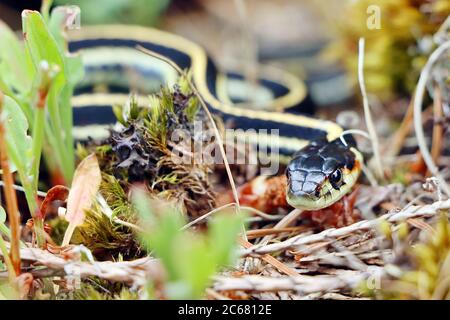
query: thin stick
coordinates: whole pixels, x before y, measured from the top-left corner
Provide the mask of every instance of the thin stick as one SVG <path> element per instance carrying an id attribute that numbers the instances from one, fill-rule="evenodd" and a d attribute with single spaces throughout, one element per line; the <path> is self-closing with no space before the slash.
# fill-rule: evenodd
<path id="1" fill-rule="evenodd" d="M 231 291 L 239 290 L 261 292 L 296 291 L 301 294 L 306 294 L 318 292 L 328 292 L 346 289 L 350 289 L 354 288 L 364 280 L 383 271 L 381 267 L 371 267 L 371 269 L 363 272 L 359 271 L 351 271 L 336 275 L 331 276 L 327 275 L 309 276 L 296 274 L 296 276 L 288 277 L 266 277 L 254 275 L 248 275 L 237 278 L 218 276 L 214 278 L 213 288 L 218 291 Z"/>
<path id="2" fill-rule="evenodd" d="M 259 229 L 251 230 L 247 231 L 247 236 L 251 239 L 259 238 L 264 236 L 269 235 L 284 233 L 289 233 L 302 231 L 306 229 L 306 227 L 304 226 L 298 226 L 296 227 L 275 228 L 265 229 Z"/>
<path id="3" fill-rule="evenodd" d="M 207 213 L 190 222 L 183 226 L 181 230 L 185 230 L 198 223 L 204 220 L 215 213 L 216 213 L 227 208 L 231 207 L 235 205 L 235 203 L 230 203 L 228 204 L 227 204 L 217 208 L 215 208 Z"/>
<path id="4" fill-rule="evenodd" d="M 428 80 L 430 76 L 433 67 L 440 57 L 446 50 L 450 49 L 450 39 L 439 46 L 430 56 L 425 66 L 422 70 L 416 89 L 414 101 L 414 127 L 420 151 L 424 161 L 428 168 L 431 174 L 437 178 L 442 189 L 450 197 L 450 187 L 440 173 L 438 168 L 435 164 L 427 147 L 424 132 L 422 125 L 422 108 L 423 98 Z"/>
<path id="5" fill-rule="evenodd" d="M 442 124 L 438 122 L 442 119 L 443 115 L 443 111 L 441 97 L 441 91 L 437 85 L 434 90 L 433 113 L 434 111 L 434 121 L 432 137 L 432 142 L 431 155 L 434 162 L 437 163 L 441 154 L 442 149 L 443 145 L 443 136 L 444 130 Z M 426 176 L 430 176 L 429 169 Z"/>
<path id="6" fill-rule="evenodd" d="M 288 214 L 279 221 L 274 227 L 275 230 L 280 229 L 287 227 L 300 216 L 303 211 L 299 209 L 294 209 Z M 272 238 L 273 240 L 274 235 L 268 235 L 262 239 L 261 244 L 267 244 Z"/>
<path id="7" fill-rule="evenodd" d="M 381 160 L 379 150 L 379 144 L 378 139 L 374 125 L 371 115 L 369 103 L 365 85 L 364 76 L 364 52 L 365 42 L 364 38 L 360 38 L 359 43 L 358 69 L 358 76 L 359 84 L 363 100 L 363 103 L 365 119 L 366 124 L 371 140 L 375 163 L 376 167 L 376 171 L 379 178 L 384 179 L 384 174 Z"/>
<path id="8" fill-rule="evenodd" d="M 263 260 L 268 263 L 274 267 L 279 271 L 290 276 L 296 276 L 299 274 L 296 270 L 289 267 L 274 257 L 268 254 L 264 254 L 261 258 Z M 240 239 L 240 242 L 243 247 L 248 249 L 252 248 L 252 244 L 247 241 Z"/>
<path id="9" fill-rule="evenodd" d="M 239 213 L 241 209 L 238 195 L 236 185 L 234 181 L 228 160 L 226 154 L 223 141 L 214 119 L 211 114 L 207 106 L 202 97 L 195 86 L 189 78 L 190 77 L 186 77 L 187 82 L 199 100 L 201 105 L 210 121 L 216 136 L 220 152 L 221 153 L 232 190 L 236 206 L 236 213 Z M 181 75 L 186 75 L 175 62 L 171 60 L 164 56 L 138 45 L 137 49 L 143 52 L 160 60 L 165 62 L 177 71 Z M 242 235 L 246 241 L 246 232 L 244 224 L 242 227 L 243 231 Z"/>
<path id="10" fill-rule="evenodd" d="M 345 131 L 341 133 L 340 137 L 339 137 L 342 143 L 346 146 L 348 146 L 348 145 L 344 137 L 345 135 L 352 134 L 357 134 L 362 136 L 369 140 L 371 140 L 371 139 L 370 135 L 366 132 L 362 130 L 356 129 L 348 129 L 350 130 L 345 130 Z"/>
<path id="11" fill-rule="evenodd" d="M 411 132 L 413 120 L 414 110 L 414 98 L 409 103 L 408 108 L 404 117 L 400 125 L 400 126 L 389 140 L 390 142 L 385 154 L 388 158 L 392 158 L 396 156 L 400 151 L 406 138 L 409 134 Z"/>
<path id="12" fill-rule="evenodd" d="M 13 189 L 14 180 L 10 169 L 8 155 L 8 151 L 6 139 L 6 129 L 2 119 L 0 119 L 0 159 L 1 167 L 3 172 L 4 190 L 6 201 L 7 211 L 11 233 L 11 245 L 10 254 L 11 260 L 14 270 L 9 270 L 9 272 L 15 272 L 15 276 L 19 276 L 21 271 L 20 246 L 20 218 L 15 190 Z M 3 111 L 3 93 L 0 92 L 0 117 L 2 117 Z"/>
<path id="13" fill-rule="evenodd" d="M 98 277 L 105 280 L 116 282 L 122 282 L 131 284 L 144 285 L 148 278 L 156 279 L 164 277 L 164 270 L 159 260 L 150 258 L 142 258 L 131 261 L 114 262 L 110 261 L 92 262 L 88 262 L 70 259 L 61 255 L 57 255 L 41 249 L 35 248 L 21 248 L 21 255 L 24 261 L 34 262 L 37 265 L 44 266 L 49 269 L 41 269 L 29 270 L 36 277 L 42 276 L 47 277 L 73 275 L 73 271 L 77 271 L 76 275 L 83 279 L 89 277 Z M 74 246 L 71 252 L 75 252 L 80 246 Z M 0 250 L 0 257 L 2 255 Z"/>
<path id="14" fill-rule="evenodd" d="M 17 191 L 19 191 L 25 193 L 25 188 L 19 185 L 13 184 L 13 189 Z M 40 191 L 38 189 L 37 194 L 37 196 L 43 198 L 45 198 L 47 194 L 46 192 Z M 0 181 L 0 186 L 4 187 L 5 185 L 6 184 L 2 181 Z"/>

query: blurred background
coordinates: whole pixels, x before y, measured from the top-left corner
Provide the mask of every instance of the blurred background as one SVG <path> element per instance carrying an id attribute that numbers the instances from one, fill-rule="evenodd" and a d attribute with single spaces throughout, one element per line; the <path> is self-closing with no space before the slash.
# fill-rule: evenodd
<path id="1" fill-rule="evenodd" d="M 369 92 L 386 104 L 410 95 L 426 57 L 435 46 L 431 37 L 450 13 L 450 0 L 361 0 L 357 1 L 345 0 L 138 0 L 131 1 L 121 0 L 112 1 L 105 0 L 55 0 L 53 5 L 74 4 L 81 8 L 81 24 L 135 24 L 155 27 L 181 35 L 202 45 L 223 70 L 240 70 L 248 75 L 257 74 L 259 62 L 283 68 L 303 79 L 307 83 L 311 100 L 318 106 L 351 104 L 352 99 L 358 91 L 356 86 L 357 45 L 359 37 L 364 36 L 366 40 L 366 81 Z M 21 29 L 20 11 L 24 9 L 39 9 L 42 1 L 32 0 L 0 0 L 0 18 L 17 30 Z M 366 27 L 369 16 L 368 8 L 375 4 L 380 10 L 381 28 L 373 30 Z"/>

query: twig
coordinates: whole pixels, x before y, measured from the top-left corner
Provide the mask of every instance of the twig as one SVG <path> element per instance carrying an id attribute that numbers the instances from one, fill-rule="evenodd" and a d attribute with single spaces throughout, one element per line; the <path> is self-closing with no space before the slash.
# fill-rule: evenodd
<path id="1" fill-rule="evenodd" d="M 446 50 L 450 49 L 450 39 L 440 45 L 430 56 L 425 66 L 422 70 L 416 89 L 414 100 L 414 127 L 420 151 L 425 162 L 431 174 L 437 178 L 443 191 L 450 197 L 450 188 L 449 186 L 440 174 L 438 168 L 435 164 L 429 151 L 426 142 L 424 132 L 422 125 L 422 108 L 423 98 L 428 80 L 434 65 Z"/>
<path id="2" fill-rule="evenodd" d="M 287 233 L 298 232 L 306 229 L 306 227 L 304 226 L 299 226 L 295 227 L 275 228 L 263 229 L 259 229 L 251 230 L 247 231 L 247 235 L 249 239 L 253 239 L 262 237 L 268 235 L 278 234 L 283 233 Z"/>
<path id="3" fill-rule="evenodd" d="M 280 261 L 270 255 L 266 254 L 260 258 L 274 267 L 279 271 L 290 276 L 296 276 L 299 274 L 295 270 L 287 266 Z M 248 242 L 241 239 L 240 238 L 240 242 L 243 247 L 247 248 L 251 248 L 252 244 Z"/>
<path id="4" fill-rule="evenodd" d="M 410 132 L 412 128 L 413 119 L 414 111 L 414 101 L 412 98 L 409 104 L 408 108 L 399 128 L 396 131 L 391 138 L 388 139 L 389 143 L 385 154 L 388 158 L 392 158 L 396 156 L 400 151 L 406 138 Z"/>
<path id="5" fill-rule="evenodd" d="M 429 217 L 436 215 L 441 210 L 446 210 L 450 209 L 450 199 L 443 201 L 438 201 L 432 204 L 423 206 L 412 206 L 402 211 L 388 213 L 376 219 L 370 220 L 363 220 L 348 226 L 336 229 L 334 228 L 328 229 L 316 234 L 308 235 L 302 235 L 296 236 L 282 242 L 271 244 L 265 246 L 261 245 L 255 245 L 249 249 L 243 250 L 239 253 L 243 256 L 258 254 L 266 254 L 279 251 L 306 245 L 309 244 L 334 239 L 360 231 L 370 230 L 378 227 L 381 221 L 387 221 L 391 223 L 397 223 L 410 218 Z"/>
<path id="6" fill-rule="evenodd" d="M 236 206 L 236 203 L 232 202 L 224 205 L 217 208 L 215 208 L 201 216 L 183 226 L 182 230 L 184 230 L 193 226 L 208 218 L 212 215 L 225 209 L 231 207 Z M 247 210 L 261 217 L 266 220 L 276 220 L 274 219 L 278 217 L 277 216 L 268 214 L 254 208 L 246 206 L 242 206 L 239 208 L 243 211 Z"/>
<path id="7" fill-rule="evenodd" d="M 131 261 L 115 262 L 108 261 L 91 263 L 78 261 L 72 261 L 38 248 L 24 248 L 20 249 L 22 260 L 31 262 L 34 264 L 47 267 L 49 269 L 40 269 L 28 271 L 36 276 L 43 276 L 47 277 L 60 276 L 77 276 L 84 278 L 94 276 L 106 280 L 131 284 L 145 284 L 149 276 L 154 279 L 163 277 L 164 273 L 163 268 L 158 259 L 144 258 Z"/>
<path id="8" fill-rule="evenodd" d="M 273 229 L 277 230 L 280 229 L 284 228 L 288 226 L 300 216 L 303 211 L 298 209 L 294 209 L 276 224 Z M 267 244 L 272 238 L 273 240 L 273 235 L 270 235 L 263 238 L 261 244 Z"/>
<path id="9" fill-rule="evenodd" d="M 183 226 L 181 230 L 185 230 L 198 223 L 204 220 L 215 213 L 216 213 L 225 209 L 231 207 L 235 205 L 235 203 L 230 203 L 228 204 L 227 204 L 217 208 L 215 208 L 207 213 L 190 222 Z"/>
<path id="10" fill-rule="evenodd" d="M 231 300 L 231 299 L 219 293 L 212 289 L 208 288 L 207 290 L 206 288 L 206 294 L 210 297 L 215 300 Z"/>
<path id="11" fill-rule="evenodd" d="M 240 213 L 240 204 L 236 186 L 225 151 L 224 146 L 223 140 L 212 115 L 202 97 L 199 93 L 196 87 L 188 77 L 185 78 L 196 96 L 198 97 L 200 103 L 213 127 L 217 139 L 217 143 L 224 162 L 224 164 L 233 194 L 234 199 L 236 206 L 236 213 Z M 162 55 L 143 47 L 138 44 L 137 49 L 168 64 L 181 75 L 185 74 L 175 62 Z M 246 241 L 246 232 L 244 224 L 242 227 L 243 231 L 242 235 Z"/>
<path id="12" fill-rule="evenodd" d="M 25 188 L 19 185 L 13 184 L 13 189 L 20 192 L 25 192 Z M 46 192 L 40 191 L 38 189 L 37 194 L 37 196 L 43 198 L 45 198 L 47 194 Z M 0 186 L 4 187 L 5 185 L 3 181 L 0 181 Z"/>
<path id="13" fill-rule="evenodd" d="M 281 277 L 279 278 L 251 275 L 235 278 L 219 276 L 215 277 L 215 281 L 213 285 L 213 289 L 220 291 L 242 290 L 247 291 L 270 292 L 285 291 L 295 291 L 303 295 L 318 292 L 328 292 L 338 290 L 355 288 L 360 282 L 365 280 L 375 273 L 380 271 L 380 267 L 370 267 L 368 272 L 348 271 L 342 274 L 330 276 L 326 275 L 311 276 L 299 275 L 292 277 Z"/>
<path id="14" fill-rule="evenodd" d="M 366 125 L 369 133 L 373 151 L 377 174 L 379 178 L 384 179 L 384 175 L 379 149 L 379 144 L 378 139 L 374 125 L 371 115 L 369 103 L 365 85 L 364 76 L 364 50 L 365 42 L 364 38 L 360 38 L 359 43 L 358 69 L 358 78 L 363 101 L 364 112 Z"/>
<path id="15" fill-rule="evenodd" d="M 438 122 L 442 119 L 443 115 L 443 111 L 441 97 L 441 92 L 438 86 L 435 86 L 434 93 L 433 109 L 434 115 L 434 122 L 432 135 L 432 139 L 431 156 L 434 162 L 437 163 L 441 154 L 442 149 L 443 145 L 443 136 L 444 130 L 442 124 Z M 428 169 L 427 176 L 430 176 L 430 173 Z"/>

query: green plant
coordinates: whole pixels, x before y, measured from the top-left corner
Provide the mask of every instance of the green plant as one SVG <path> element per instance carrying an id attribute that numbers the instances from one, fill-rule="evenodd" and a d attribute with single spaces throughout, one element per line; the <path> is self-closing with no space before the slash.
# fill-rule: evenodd
<path id="1" fill-rule="evenodd" d="M 160 259 L 167 273 L 167 280 L 164 287 L 163 296 L 172 299 L 198 299 L 202 297 L 212 278 L 221 268 L 232 265 L 237 260 L 236 241 L 243 222 L 243 217 L 231 212 L 216 215 L 209 223 L 207 233 L 203 234 L 183 229 L 186 222 L 178 209 L 170 203 L 150 198 L 143 190 L 138 189 L 133 192 L 133 202 L 139 214 L 141 225 L 144 230 L 140 235 L 140 239 L 149 252 L 151 251 Z"/>
<path id="2" fill-rule="evenodd" d="M 71 182 L 74 169 L 74 154 L 72 130 L 72 112 L 70 100 L 75 85 L 83 76 L 83 65 L 80 57 L 68 54 L 64 32 L 67 15 L 65 8 L 56 8 L 49 17 L 48 11 L 41 14 L 36 11 L 25 10 L 22 14 L 23 42 L 19 41 L 12 30 L 0 21 L 0 46 L 5 49 L 0 50 L 0 89 L 20 107 L 30 127 L 32 142 L 32 154 L 19 154 L 24 166 L 28 167 L 32 176 L 32 184 L 37 185 L 39 165 L 42 149 L 46 154 L 45 158 L 53 175 L 62 175 L 66 184 Z"/>
<path id="3" fill-rule="evenodd" d="M 38 210 L 36 199 L 39 177 L 40 162 L 43 150 L 47 150 L 46 159 L 52 173 L 62 172 L 66 184 L 71 181 L 74 169 L 74 153 L 72 131 L 72 113 L 70 101 L 74 86 L 84 73 L 80 57 L 67 54 L 67 44 L 63 34 L 65 14 L 64 8 L 57 8 L 48 20 L 43 17 L 48 17 L 48 12 L 42 16 L 39 12 L 26 10 L 22 14 L 24 42 L 20 42 L 12 31 L 0 20 L 0 46 L 5 49 L 0 50 L 0 90 L 5 95 L 2 99 L 5 136 L 8 154 L 13 168 L 17 172 L 24 189 L 30 212 L 34 218 Z M 36 239 L 39 246 L 44 244 L 43 222 L 38 219 L 34 219 Z"/>

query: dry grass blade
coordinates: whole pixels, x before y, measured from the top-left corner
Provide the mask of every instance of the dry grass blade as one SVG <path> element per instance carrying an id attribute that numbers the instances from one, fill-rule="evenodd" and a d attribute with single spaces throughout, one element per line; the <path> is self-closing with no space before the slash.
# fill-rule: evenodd
<path id="1" fill-rule="evenodd" d="M 442 125 L 439 121 L 443 118 L 442 97 L 441 92 L 438 86 L 436 86 L 434 92 L 434 100 L 433 104 L 434 120 L 435 122 L 433 127 L 432 140 L 432 144 L 431 155 L 434 162 L 437 163 L 442 151 L 443 143 L 443 139 L 444 129 Z M 429 176 L 431 172 L 427 171 L 427 176 Z"/>
<path id="2" fill-rule="evenodd" d="M 371 115 L 367 93 L 365 85 L 364 76 L 364 52 L 365 42 L 364 38 L 360 38 L 359 43 L 358 69 L 358 78 L 362 96 L 363 100 L 363 103 L 365 119 L 366 124 L 371 141 L 374 155 L 376 170 L 377 174 L 380 179 L 384 179 L 384 173 L 382 165 L 381 160 L 379 149 L 379 144 L 378 139 L 373 121 Z"/>
<path id="3" fill-rule="evenodd" d="M 400 151 L 402 147 L 407 136 L 408 136 L 412 129 L 414 110 L 414 102 L 412 99 L 409 104 L 405 115 L 399 127 L 391 138 L 387 140 L 391 142 L 386 147 L 385 154 L 388 158 L 392 158 L 396 156 Z"/>
<path id="4" fill-rule="evenodd" d="M 432 157 L 428 149 L 422 125 L 422 106 L 425 89 L 434 65 L 445 52 L 450 49 L 450 39 L 439 46 L 430 56 L 425 66 L 422 70 L 416 89 L 414 100 L 414 127 L 420 151 L 425 162 L 431 174 L 438 179 L 441 188 L 450 198 L 450 187 L 440 173 L 438 168 L 434 162 Z"/>
<path id="5" fill-rule="evenodd" d="M 304 230 L 307 230 L 307 228 L 303 226 L 299 226 L 297 227 L 293 227 L 277 228 L 259 229 L 251 230 L 247 231 L 247 235 L 249 239 L 254 239 L 262 237 L 269 235 L 275 235 L 283 233 L 288 233 L 297 232 L 297 233 Z"/>
<path id="6" fill-rule="evenodd" d="M 278 230 L 276 229 L 281 229 L 287 227 L 292 223 L 297 220 L 297 218 L 301 215 L 302 211 L 298 209 L 294 209 L 276 224 L 273 229 Z M 262 240 L 262 244 L 267 244 L 272 238 L 273 240 L 273 235 L 268 235 Z"/>
<path id="7" fill-rule="evenodd" d="M 275 258 L 267 254 L 260 258 L 274 267 L 281 272 L 290 276 L 296 276 L 299 274 L 295 270 L 287 266 Z M 248 242 L 241 239 L 240 238 L 240 242 L 243 247 L 247 248 L 251 248 L 252 244 Z"/>

